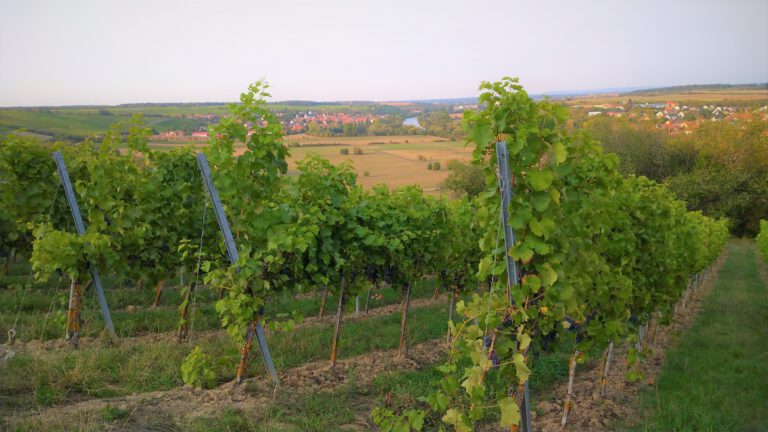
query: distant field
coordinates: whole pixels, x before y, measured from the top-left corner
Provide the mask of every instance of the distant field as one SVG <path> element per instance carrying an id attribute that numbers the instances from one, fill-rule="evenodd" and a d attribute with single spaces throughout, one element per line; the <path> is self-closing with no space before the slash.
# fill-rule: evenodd
<path id="1" fill-rule="evenodd" d="M 445 140 L 437 137 L 417 135 L 413 136 L 322 137 L 313 137 L 306 135 L 286 136 L 285 143 L 299 142 L 306 147 L 294 147 L 290 149 L 289 172 L 296 173 L 296 162 L 304 158 L 311 153 L 317 154 L 335 164 L 339 164 L 345 161 L 351 161 L 358 176 L 358 183 L 367 188 L 383 183 L 393 187 L 411 184 L 419 184 L 427 194 L 440 195 L 439 185 L 448 175 L 446 168 L 447 162 L 453 159 L 468 160 L 472 157 L 470 148 L 465 148 L 463 142 Z M 190 146 L 196 148 L 204 148 L 208 143 L 198 141 L 185 143 L 179 142 L 170 143 L 160 142 L 149 143 L 156 150 L 170 149 L 182 146 Z M 347 149 L 352 153 L 353 146 L 359 146 L 365 153 L 361 155 L 341 155 L 341 149 Z M 427 170 L 427 163 L 440 161 L 441 171 Z M 236 146 L 236 151 L 243 152 L 243 146 Z M 311 144 L 328 144 L 319 146 L 311 146 Z M 367 171 L 369 176 L 363 175 Z"/>
<path id="2" fill-rule="evenodd" d="M 0 113 L 0 128 L 9 131 L 23 128 L 46 134 L 77 135 L 83 136 L 101 133 L 109 129 L 112 124 L 127 119 L 127 117 L 103 115 L 92 115 L 75 113 L 23 110 L 8 110 L 2 109 Z"/>
<path id="3" fill-rule="evenodd" d="M 144 115 L 146 124 L 159 132 L 171 130 L 193 130 L 207 125 L 211 120 L 190 118 L 181 118 L 182 115 L 199 114 L 226 115 L 228 111 L 225 105 L 182 105 L 163 106 L 146 105 L 111 107 L 63 107 L 16 109 L 0 109 L 0 132 L 10 132 L 23 129 L 51 136 L 77 136 L 82 137 L 103 134 L 115 123 L 128 120 L 133 114 L 140 113 Z M 319 105 L 283 104 L 269 104 L 269 108 L 274 111 L 312 111 L 358 113 L 373 113 L 388 114 L 399 112 L 397 108 L 381 105 L 317 104 Z"/>
<path id="4" fill-rule="evenodd" d="M 358 182 L 367 188 L 382 183 L 395 187 L 410 184 L 419 184 L 426 193 L 438 195 L 440 183 L 447 177 L 446 165 L 450 159 L 471 160 L 471 149 L 465 148 L 463 142 L 437 140 L 433 137 L 415 136 L 403 136 L 405 137 L 357 137 L 360 141 L 365 138 L 371 141 L 380 141 L 379 138 L 399 139 L 401 144 L 360 144 L 365 154 L 359 155 L 340 155 L 341 146 L 303 147 L 291 149 L 291 156 L 289 160 L 289 170 L 295 170 L 295 162 L 302 159 L 311 153 L 317 154 L 336 164 L 351 160 L 358 177 Z M 438 161 L 442 166 L 440 171 L 431 171 L 426 168 L 429 161 Z M 432 143 L 426 140 L 432 137 Z M 420 156 L 426 159 L 420 161 Z M 369 176 L 363 175 L 367 171 Z"/>
<path id="5" fill-rule="evenodd" d="M 114 114 L 110 115 L 97 114 L 97 110 L 79 109 L 29 110 L 18 110 L 0 109 L 0 131 L 9 132 L 24 129 L 51 136 L 56 135 L 87 136 L 103 134 L 115 123 L 130 121 L 132 113 L 115 109 L 106 110 Z M 204 127 L 208 121 L 203 119 L 198 119 L 148 116 L 144 120 L 146 125 L 160 131 Z"/>
<path id="6" fill-rule="evenodd" d="M 672 92 L 666 92 L 662 91 L 639 94 L 605 94 L 597 96 L 570 99 L 566 100 L 567 105 L 588 104 L 615 103 L 619 102 L 623 103 L 631 99 L 635 102 L 643 103 L 644 102 L 650 103 L 672 101 L 684 103 L 696 102 L 701 103 L 720 102 L 727 103 L 728 101 L 743 102 L 748 102 L 752 101 L 768 103 L 768 90 L 760 89 L 727 89 L 725 90 L 699 90 Z"/>
<path id="7" fill-rule="evenodd" d="M 286 135 L 284 141 L 289 145 L 297 143 L 301 145 L 324 144 L 357 145 L 364 145 L 375 144 L 420 143 L 446 141 L 445 139 L 438 137 L 426 135 L 408 135 L 386 136 L 371 136 L 349 137 L 319 137 L 303 134 Z"/>

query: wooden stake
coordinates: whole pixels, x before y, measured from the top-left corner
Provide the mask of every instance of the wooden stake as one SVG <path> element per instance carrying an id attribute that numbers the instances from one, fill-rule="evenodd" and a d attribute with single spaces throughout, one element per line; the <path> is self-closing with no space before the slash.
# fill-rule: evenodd
<path id="1" fill-rule="evenodd" d="M 404 293 L 404 297 L 402 305 L 401 320 L 401 332 L 399 350 L 400 355 L 407 355 L 407 318 L 408 314 L 409 304 L 411 289 L 411 285 L 410 283 L 406 285 Z"/>
<path id="2" fill-rule="evenodd" d="M 603 397 L 605 396 L 606 384 L 613 352 L 614 345 L 611 341 L 604 357 L 604 361 L 602 373 L 600 381 L 600 396 Z"/>
<path id="3" fill-rule="evenodd" d="M 515 399 L 515 403 L 518 405 L 521 415 L 520 424 L 516 425 L 510 425 L 509 432 L 518 432 L 525 427 L 524 421 L 524 417 L 525 391 L 525 384 L 518 384 L 516 391 L 511 392 L 511 396 Z"/>
<path id="4" fill-rule="evenodd" d="M 236 383 L 240 385 L 244 379 L 246 372 L 248 360 L 248 356 L 253 344 L 253 339 L 255 332 L 257 321 L 253 320 L 248 323 L 246 331 L 245 339 L 240 351 L 241 355 L 237 370 Z"/>
<path id="5" fill-rule="evenodd" d="M 184 307 L 181 310 L 181 322 L 179 326 L 177 334 L 177 338 L 178 342 L 182 342 L 187 339 L 189 331 L 189 326 L 188 322 L 189 318 L 189 314 L 191 307 L 191 299 L 193 292 L 196 288 L 196 284 L 193 282 L 186 291 L 183 302 Z"/>
<path id="6" fill-rule="evenodd" d="M 561 424 L 564 428 L 567 422 L 567 418 L 571 408 L 571 401 L 573 393 L 573 383 L 575 374 L 576 364 L 576 358 L 578 355 L 578 350 L 576 350 L 570 355 L 569 366 L 569 375 L 568 382 L 567 393 L 564 405 L 564 409 Z"/>
<path id="7" fill-rule="evenodd" d="M 330 358 L 330 366 L 331 368 L 335 367 L 338 349 L 338 343 L 340 335 L 340 330 L 342 322 L 344 306 L 346 295 L 346 280 L 344 276 L 342 276 L 341 283 L 341 290 L 339 296 L 334 333 Z"/>
<path id="8" fill-rule="evenodd" d="M 455 307 L 455 302 L 457 294 L 456 290 L 452 290 L 451 293 L 450 297 L 449 310 L 449 321 L 452 321 Z M 447 334 L 447 342 L 450 343 L 451 339 L 450 328 Z"/>
<path id="9" fill-rule="evenodd" d="M 364 308 L 364 312 L 367 314 L 369 310 L 369 303 L 371 295 L 372 288 L 369 288 L 367 291 L 365 304 Z"/>
<path id="10" fill-rule="evenodd" d="M 79 344 L 79 335 L 81 327 L 81 317 L 80 315 L 82 299 L 82 287 L 79 280 L 71 280 L 70 289 L 70 294 L 67 317 L 66 332 L 66 338 L 69 342 L 70 347 L 74 348 L 78 348 Z"/>
<path id="11" fill-rule="evenodd" d="M 329 292 L 330 288 L 326 285 L 324 292 L 322 299 L 322 300 L 319 313 L 319 319 L 323 320 L 321 319 L 324 317 L 324 313 L 325 311 L 327 299 Z"/>
<path id="12" fill-rule="evenodd" d="M 161 294 L 165 284 L 165 280 L 161 280 L 157 282 L 155 290 L 155 295 L 153 303 L 151 307 L 152 308 L 156 308 L 159 304 Z"/>

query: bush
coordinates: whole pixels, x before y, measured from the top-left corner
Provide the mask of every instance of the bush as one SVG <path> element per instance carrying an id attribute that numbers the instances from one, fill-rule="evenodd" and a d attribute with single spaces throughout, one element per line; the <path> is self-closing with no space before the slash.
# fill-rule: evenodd
<path id="1" fill-rule="evenodd" d="M 427 166 L 427 170 L 433 170 L 433 166 L 431 162 L 429 162 Z"/>
<path id="2" fill-rule="evenodd" d="M 349 153 L 349 149 L 345 148 L 341 148 L 343 149 L 340 149 L 340 154 L 343 155 L 348 155 Z"/>
<path id="3" fill-rule="evenodd" d="M 436 171 L 439 171 L 441 169 L 441 165 L 439 161 L 437 161 L 432 163 L 432 169 Z"/>
<path id="4" fill-rule="evenodd" d="M 362 148 L 358 147 L 354 147 L 353 150 L 353 154 L 356 155 L 360 155 L 364 154 L 364 152 Z"/>
<path id="5" fill-rule="evenodd" d="M 421 155 L 418 155 L 418 160 L 421 161 L 425 161 L 427 160 L 425 156 Z"/>
<path id="6" fill-rule="evenodd" d="M 368 172 L 367 170 L 363 172 L 363 176 L 368 177 L 370 175 L 369 170 Z"/>
<path id="7" fill-rule="evenodd" d="M 483 170 L 481 166 L 463 162 L 456 160 L 450 160 L 447 165 L 449 173 L 447 177 L 441 186 L 445 189 L 452 191 L 457 196 L 466 196 L 470 198 L 476 196 L 485 189 L 485 180 Z"/>
<path id="8" fill-rule="evenodd" d="M 182 372 L 182 379 L 185 384 L 200 388 L 210 388 L 214 386 L 216 379 L 216 375 L 213 369 L 213 363 L 209 355 L 203 352 L 199 346 L 196 346 L 182 364 L 181 368 Z"/>

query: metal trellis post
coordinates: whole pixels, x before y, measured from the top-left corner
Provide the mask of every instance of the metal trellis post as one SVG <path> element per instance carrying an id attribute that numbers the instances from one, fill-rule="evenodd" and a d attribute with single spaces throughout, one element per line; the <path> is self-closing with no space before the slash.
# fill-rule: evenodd
<path id="1" fill-rule="evenodd" d="M 499 179 L 499 186 L 501 198 L 501 207 L 500 216 L 504 231 L 505 250 L 505 254 L 507 270 L 507 293 L 509 304 L 514 305 L 514 301 L 512 295 L 512 288 L 519 284 L 519 275 L 516 261 L 509 255 L 509 251 L 515 244 L 515 231 L 508 225 L 509 213 L 509 209 L 512 197 L 512 188 L 511 177 L 508 162 L 508 147 L 505 141 L 496 142 L 496 148 L 499 171 L 498 175 Z M 532 432 L 530 397 L 528 381 L 524 383 L 524 391 L 521 414 L 521 430 L 524 432 Z"/>
<path id="2" fill-rule="evenodd" d="M 81 236 L 85 234 L 85 226 L 80 211 L 74 191 L 63 156 L 60 152 L 56 151 L 53 155 L 69 205 L 75 224 L 77 232 Z M 113 323 L 98 270 L 94 263 L 89 263 L 89 268 L 96 291 L 97 297 L 106 326 L 108 331 L 113 338 L 117 338 Z"/>
<path id="3" fill-rule="evenodd" d="M 231 263 L 236 266 L 239 259 L 239 255 L 231 230 L 229 223 L 222 206 L 218 191 L 212 180 L 210 168 L 205 153 L 197 153 L 196 157 L 207 190 L 211 199 L 220 230 L 224 237 L 227 253 Z M 260 322 L 256 322 L 255 331 L 257 339 L 264 362 L 272 379 L 275 384 L 279 384 L 278 375 L 272 359 L 263 329 Z"/>

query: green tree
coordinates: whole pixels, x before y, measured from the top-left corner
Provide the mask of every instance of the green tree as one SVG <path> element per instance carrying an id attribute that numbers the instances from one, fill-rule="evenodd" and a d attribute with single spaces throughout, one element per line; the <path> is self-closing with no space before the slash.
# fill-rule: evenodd
<path id="1" fill-rule="evenodd" d="M 456 160 L 452 160 L 447 163 L 447 168 L 449 172 L 448 176 L 441 185 L 442 188 L 451 191 L 456 197 L 465 196 L 472 199 L 485 189 L 485 177 L 481 166 Z"/>

